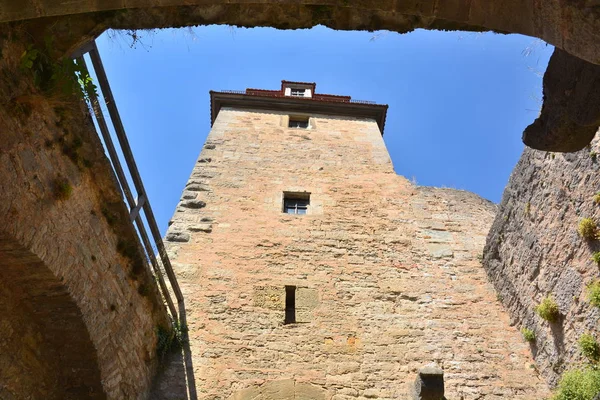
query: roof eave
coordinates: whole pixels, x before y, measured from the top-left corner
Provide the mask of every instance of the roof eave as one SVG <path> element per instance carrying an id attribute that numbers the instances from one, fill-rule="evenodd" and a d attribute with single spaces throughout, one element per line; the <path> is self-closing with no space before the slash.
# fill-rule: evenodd
<path id="1" fill-rule="evenodd" d="M 215 120 L 221 107 L 236 107 L 250 109 L 258 109 L 293 112 L 313 112 L 341 116 L 350 116 L 375 119 L 383 136 L 388 105 L 329 101 L 323 101 L 312 99 L 288 97 L 267 97 L 235 93 L 220 92 L 210 91 L 211 103 L 211 127 Z"/>

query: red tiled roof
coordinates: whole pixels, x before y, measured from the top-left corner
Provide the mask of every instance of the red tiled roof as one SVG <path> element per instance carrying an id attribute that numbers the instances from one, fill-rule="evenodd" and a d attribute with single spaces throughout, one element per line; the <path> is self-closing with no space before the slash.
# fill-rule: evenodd
<path id="1" fill-rule="evenodd" d="M 343 102 L 347 102 L 351 101 L 351 96 L 346 96 L 327 94 L 315 93 L 316 83 L 306 82 L 302 82 L 290 81 L 282 80 L 281 89 L 279 90 L 271 90 L 251 88 L 246 88 L 245 94 L 251 95 L 275 97 L 285 97 L 285 88 L 289 86 L 297 85 L 310 86 L 312 87 L 312 96 L 309 98 L 303 98 L 309 100 L 330 101 Z"/>
<path id="2" fill-rule="evenodd" d="M 370 101 L 352 100 L 351 96 L 346 96 L 327 94 L 315 93 L 316 83 L 288 81 L 283 80 L 280 90 L 275 90 L 248 88 L 244 91 L 232 91 L 228 90 L 219 92 L 210 91 L 211 95 L 211 123 L 213 122 L 220 107 L 214 108 L 213 99 L 213 95 L 220 94 L 224 94 L 235 95 L 250 98 L 285 98 L 289 101 L 298 102 L 304 104 L 312 103 L 321 104 L 329 103 L 332 104 L 338 104 L 342 103 L 374 107 L 376 109 L 383 110 L 379 115 L 378 123 L 383 135 L 383 133 L 388 106 L 380 104 Z M 293 85 L 312 86 L 312 97 L 307 97 L 285 96 L 285 88 Z"/>

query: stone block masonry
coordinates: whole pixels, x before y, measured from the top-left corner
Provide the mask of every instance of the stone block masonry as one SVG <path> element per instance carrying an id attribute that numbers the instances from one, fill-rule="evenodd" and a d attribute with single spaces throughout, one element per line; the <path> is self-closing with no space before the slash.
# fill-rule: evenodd
<path id="1" fill-rule="evenodd" d="M 24 50 L 22 41 L 1 41 L 0 76 L 19 76 L 17 80 L 3 78 L 0 87 L 0 248 L 0 399 L 142 399 L 147 397 L 156 367 L 157 326 L 168 324 L 166 311 L 156 291 L 150 272 L 139 261 L 135 246 L 136 236 L 113 175 L 85 106 L 77 99 L 45 98 L 33 85 L 31 72 L 18 69 L 19 59 Z"/>
<path id="2" fill-rule="evenodd" d="M 589 303 L 586 286 L 600 279 L 599 265 L 591 259 L 594 252 L 600 251 L 599 241 L 582 238 L 577 231 L 579 222 L 584 218 L 591 218 L 600 224 L 600 210 L 594 196 L 600 191 L 600 166 L 596 155 L 600 150 L 600 141 L 596 138 L 589 149 L 570 154 L 550 153 L 526 149 L 512 174 L 504 194 L 499 211 L 487 239 L 484 264 L 490 280 L 495 286 L 515 325 L 525 327 L 534 331 L 536 338 L 532 346 L 532 352 L 543 376 L 554 386 L 566 369 L 585 361 L 576 344 L 583 333 L 592 333 L 600 342 L 600 309 Z M 535 307 L 549 294 L 558 304 L 560 317 L 550 324 L 534 312 Z"/>
<path id="3" fill-rule="evenodd" d="M 497 207 L 470 193 L 455 190 L 417 187 L 395 173 L 378 127 L 374 120 L 311 114 L 310 129 L 286 128 L 285 113 L 221 108 L 166 233 L 169 253 L 186 299 L 190 349 L 198 399 L 407 399 L 420 368 L 434 361 L 443 369 L 447 399 L 541 399 L 548 394 L 544 381 L 538 377 L 526 343 L 510 322 L 487 279 L 480 261 L 487 232 Z M 185 396 L 186 386 L 169 368 L 158 382 L 155 399 L 177 399 Z M 306 215 L 283 214 L 283 193 L 310 193 L 310 204 Z M 290 301 L 287 287 L 295 287 L 296 323 L 285 323 Z M 204 204 L 201 208 L 187 207 L 189 200 Z"/>

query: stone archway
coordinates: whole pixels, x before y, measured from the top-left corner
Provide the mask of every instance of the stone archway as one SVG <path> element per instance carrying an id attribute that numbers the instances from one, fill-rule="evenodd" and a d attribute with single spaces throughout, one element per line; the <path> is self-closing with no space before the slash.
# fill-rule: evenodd
<path id="1" fill-rule="evenodd" d="M 79 309 L 63 284 L 44 264 L 40 259 L 7 235 L 0 233 L 0 313 L 0 398 L 7 399 L 33 398 L 90 399 L 102 399 L 106 397 L 102 388 L 96 353 Z"/>
<path id="2" fill-rule="evenodd" d="M 214 23 L 233 24 L 248 26 L 271 26 L 281 28 L 299 28 L 323 24 L 336 29 L 387 29 L 400 32 L 405 32 L 418 28 L 432 29 L 494 31 L 505 33 L 519 33 L 540 38 L 588 62 L 600 64 L 600 4 L 593 0 L 582 1 L 470 0 L 443 2 L 435 0 L 413 1 L 370 0 L 362 1 L 334 0 L 286 0 L 282 1 L 252 0 L 215 1 L 205 0 L 135 0 L 59 2 L 51 0 L 7 0 L 0 10 L 0 22 L 82 14 L 96 14 L 97 21 L 103 19 L 101 13 L 108 13 L 110 27 L 145 28 Z"/>
<path id="3" fill-rule="evenodd" d="M 0 22 L 29 20 L 31 30 L 41 37 L 50 35 L 56 38 L 64 52 L 69 54 L 86 41 L 98 35 L 107 28 L 124 29 L 139 29 L 188 26 L 202 24 L 226 24 L 250 27 L 267 26 L 283 29 L 308 28 L 319 24 L 340 30 L 376 30 L 383 29 L 404 33 L 418 28 L 448 30 L 493 31 L 501 33 L 518 33 L 540 38 L 557 47 L 544 80 L 544 105 L 538 119 L 524 131 L 523 142 L 534 149 L 559 152 L 577 151 L 589 144 L 600 124 L 600 5 L 597 0 L 568 1 L 484 0 L 461 0 L 453 2 L 443 2 L 435 0 L 413 1 L 370 0 L 360 1 L 338 0 L 234 0 L 226 2 L 203 0 L 157 0 L 150 2 L 142 0 L 119 0 L 107 2 L 87 1 L 60 3 L 50 0 L 7 0 L 0 10 Z"/>
<path id="4" fill-rule="evenodd" d="M 243 389 L 238 391 L 228 398 L 228 400 L 296 400 L 331 400 L 332 394 L 319 386 L 308 383 L 297 382 L 293 379 L 279 380 L 269 381 L 263 384 Z"/>

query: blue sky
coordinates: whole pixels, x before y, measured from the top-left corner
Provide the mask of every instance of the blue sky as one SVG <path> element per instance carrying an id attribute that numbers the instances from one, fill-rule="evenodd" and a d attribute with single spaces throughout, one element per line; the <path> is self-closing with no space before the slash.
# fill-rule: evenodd
<path id="1" fill-rule="evenodd" d="M 419 30 L 408 34 L 333 31 L 322 26 L 308 30 L 280 31 L 269 28 L 246 29 L 223 26 L 210 26 L 186 30 L 164 30 L 142 34 L 141 42 L 131 49 L 127 35 L 102 35 L 97 42 L 128 137 L 160 228 L 164 233 L 210 128 L 209 90 L 243 90 L 248 87 L 278 89 L 281 79 L 316 82 L 318 92 L 351 96 L 355 99 L 370 100 L 389 105 L 384 137 L 397 173 L 424 185 L 465 189 L 498 203 L 509 176 L 523 149 L 521 134 L 524 128 L 535 119 L 541 106 L 542 76 L 553 48 L 526 36 Z"/>

